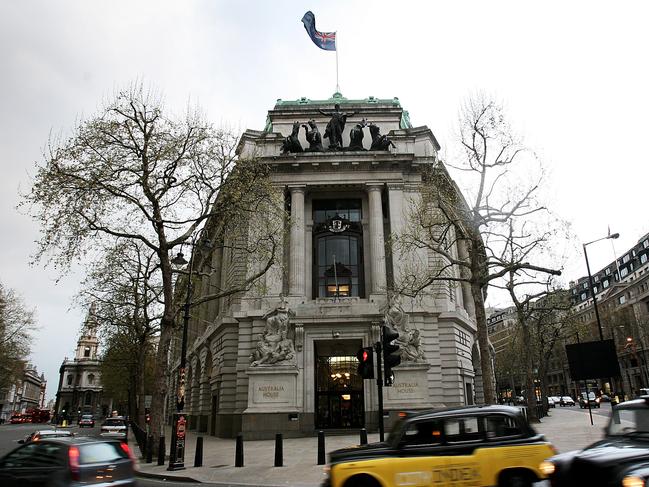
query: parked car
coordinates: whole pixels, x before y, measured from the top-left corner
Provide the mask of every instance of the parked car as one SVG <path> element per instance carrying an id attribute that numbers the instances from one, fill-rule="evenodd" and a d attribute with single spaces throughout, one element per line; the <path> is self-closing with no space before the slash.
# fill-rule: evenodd
<path id="1" fill-rule="evenodd" d="M 72 437 L 74 436 L 72 432 L 68 430 L 60 429 L 53 429 L 49 430 L 39 430 L 35 431 L 29 435 L 24 439 L 18 441 L 18 443 L 27 443 L 35 441 L 40 441 L 44 439 L 47 439 L 63 437 Z"/>
<path id="2" fill-rule="evenodd" d="M 539 466 L 550 477 L 552 487 L 559 487 L 579 485 L 600 486 L 642 486 L 649 485 L 649 464 L 647 456 L 649 449 L 649 397 L 624 402 L 614 407 L 603 439 L 582 450 L 573 451 L 553 456 Z"/>
<path id="3" fill-rule="evenodd" d="M 10 422 L 12 424 L 20 424 L 26 422 L 27 417 L 19 413 L 18 413 L 11 415 Z"/>
<path id="4" fill-rule="evenodd" d="M 25 444 L 12 451 L 0 459 L 0 484 L 4 487 L 74 487 L 90 485 L 105 486 L 136 486 L 135 461 L 127 444 L 116 441 L 99 440 L 95 438 L 70 438 L 49 439 Z"/>
<path id="5" fill-rule="evenodd" d="M 89 415 L 86 414 L 82 415 L 78 423 L 79 427 L 81 428 L 86 426 L 91 427 L 91 428 L 95 426 L 95 421 L 92 415 Z"/>
<path id="6" fill-rule="evenodd" d="M 559 403 L 561 407 L 568 406 L 575 406 L 575 401 L 569 396 L 561 396 L 560 401 L 560 403 Z"/>
<path id="7" fill-rule="evenodd" d="M 560 403 L 560 397 L 556 396 L 551 396 L 552 400 L 553 400 L 554 404 L 555 407 L 559 405 Z"/>
<path id="8" fill-rule="evenodd" d="M 582 392 L 579 397 L 579 404 L 580 408 L 589 408 L 589 403 L 591 408 L 600 408 L 600 401 L 592 391 L 588 393 L 588 399 L 586 392 Z"/>
<path id="9" fill-rule="evenodd" d="M 126 437 L 126 432 L 127 428 L 125 419 L 122 417 L 110 417 L 105 420 L 102 425 L 101 428 L 100 436 L 106 438 L 117 438 L 122 439 Z"/>
<path id="10" fill-rule="evenodd" d="M 338 450 L 330 453 L 329 475 L 323 485 L 331 487 L 389 485 L 446 485 L 452 479 L 458 479 L 457 485 L 516 485 L 531 486 L 534 481 L 546 477 L 539 469 L 540 462 L 557 451 L 528 424 L 519 408 L 506 406 L 474 407 L 450 408 L 412 413 L 401 413 L 386 442 L 376 443 Z"/>
<path id="11" fill-rule="evenodd" d="M 555 398 L 551 396 L 548 396 L 547 399 L 549 408 L 555 408 L 558 401 L 555 401 Z"/>

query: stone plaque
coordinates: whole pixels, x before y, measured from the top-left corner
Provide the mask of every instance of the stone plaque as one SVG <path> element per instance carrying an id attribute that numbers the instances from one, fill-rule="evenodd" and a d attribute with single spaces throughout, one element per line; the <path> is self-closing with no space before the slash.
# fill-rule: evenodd
<path id="1" fill-rule="evenodd" d="M 430 403 L 428 395 L 427 382 L 427 378 L 428 364 L 414 365 L 399 367 L 393 370 L 395 375 L 394 384 L 390 387 L 385 387 L 385 407 L 403 407 L 426 406 Z"/>
<path id="2" fill-rule="evenodd" d="M 248 407 L 245 412 L 276 412 L 295 411 L 297 400 L 297 382 L 298 372 L 295 367 L 285 367 L 261 368 L 250 368 L 248 371 L 249 378 L 248 393 Z"/>

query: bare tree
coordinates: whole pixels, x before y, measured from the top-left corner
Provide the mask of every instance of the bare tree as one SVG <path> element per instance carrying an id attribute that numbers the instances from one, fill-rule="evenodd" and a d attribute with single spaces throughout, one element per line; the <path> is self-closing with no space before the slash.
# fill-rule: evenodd
<path id="1" fill-rule="evenodd" d="M 175 324 L 177 305 L 174 298 L 171 258 L 174 249 L 194 238 L 208 223 L 212 239 L 222 239 L 225 232 L 234 229 L 244 232 L 249 221 L 262 207 L 265 212 L 284 212 L 267 177 L 269 168 L 255 159 L 242 160 L 236 156 L 236 138 L 227 131 L 214 129 L 196 110 L 188 110 L 184 117 L 168 116 L 161 100 L 139 85 L 120 92 L 94 116 L 80 122 L 68 140 L 50 140 L 43 164 L 38 166 L 32 188 L 22 202 L 41 226 L 40 248 L 35 258 L 47 260 L 65 271 L 72 262 L 86 256 L 92 260 L 99 258 L 96 254 L 122 240 L 140 243 L 154 254 L 162 288 L 159 342 L 156 357 L 155 385 L 151 410 L 153 435 L 157 438 L 163 423 L 162 412 L 167 389 L 166 375 L 168 351 Z M 249 249 L 250 239 L 232 239 L 232 245 L 242 247 L 252 270 L 225 289 L 219 289 L 205 300 L 248 290 L 275 262 L 282 232 L 268 224 L 268 232 Z"/>
<path id="2" fill-rule="evenodd" d="M 97 324 L 106 352 L 111 351 L 106 357 L 113 359 L 101 369 L 109 374 L 114 371 L 117 376 L 110 383 L 114 386 L 110 394 L 115 394 L 117 384 L 125 384 L 130 392 L 128 403 L 130 407 L 129 416 L 137 419 L 141 425 L 144 421 L 145 371 L 147 363 L 155 352 L 155 343 L 159 334 L 160 319 L 163 311 L 162 298 L 162 284 L 158 270 L 156 254 L 137 240 L 121 240 L 113 247 L 106 249 L 100 254 L 104 257 L 101 261 L 92 263 L 84 280 L 81 285 L 82 289 L 77 299 L 85 307 L 91 309 L 92 318 Z M 122 364 L 116 365 L 117 356 L 121 358 Z M 128 374 L 123 370 L 128 365 Z"/>
<path id="3" fill-rule="evenodd" d="M 12 384 L 24 366 L 23 362 L 29 354 L 32 341 L 32 333 L 35 329 L 34 311 L 28 308 L 21 297 L 12 289 L 7 288 L 0 282 L 0 391 Z"/>
<path id="4" fill-rule="evenodd" d="M 510 222 L 528 219 L 545 208 L 536 200 L 543 177 L 539 162 L 530 151 L 526 150 L 514 135 L 506 121 L 501 106 L 480 96 L 467 101 L 461 112 L 459 138 L 462 151 L 457 163 L 447 165 L 460 172 L 469 188 L 464 199 L 456 183 L 451 179 L 444 164 L 440 161 L 423 170 L 423 182 L 420 197 L 412 202 L 410 220 L 402 234 L 395 237 L 394 247 L 405 253 L 428 253 L 436 256 L 435 266 L 422 259 L 402 271 L 400 279 L 395 279 L 395 286 L 400 293 L 415 295 L 428 292 L 440 283 L 453 283 L 463 286 L 467 297 L 474 303 L 485 403 L 494 403 L 496 398 L 484 303 L 488 286 L 505 278 L 512 272 L 542 272 L 547 269 L 530 260 L 523 254 L 520 260 L 506 259 L 506 254 Z"/>

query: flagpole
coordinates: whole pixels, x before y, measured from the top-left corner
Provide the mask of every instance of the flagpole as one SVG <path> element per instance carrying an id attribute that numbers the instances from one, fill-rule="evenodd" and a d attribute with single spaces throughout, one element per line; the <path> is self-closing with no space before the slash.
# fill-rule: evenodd
<path id="1" fill-rule="evenodd" d="M 339 81 L 338 60 L 338 34 L 336 30 L 335 35 L 335 43 L 336 63 L 336 93 L 340 93 Z"/>

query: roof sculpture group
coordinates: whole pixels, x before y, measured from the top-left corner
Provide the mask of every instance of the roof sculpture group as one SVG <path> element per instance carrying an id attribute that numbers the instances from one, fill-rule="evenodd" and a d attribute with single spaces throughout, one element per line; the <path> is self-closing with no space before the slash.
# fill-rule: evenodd
<path id="1" fill-rule="evenodd" d="M 334 111 L 327 112 L 323 110 L 319 110 L 324 116 L 331 116 L 325 130 L 324 136 L 321 136 L 314 119 L 310 120 L 307 125 L 298 121 L 294 121 L 291 135 L 285 138 L 281 150 L 282 154 L 306 152 L 325 152 L 322 141 L 323 137 L 329 140 L 328 151 L 339 151 L 343 150 L 358 151 L 366 150 L 363 146 L 364 128 L 369 126 L 372 143 L 369 150 L 380 150 L 384 151 L 395 146 L 387 136 L 380 134 L 380 129 L 377 125 L 370 123 L 364 118 L 350 130 L 350 143 L 348 147 L 344 148 L 342 135 L 347 119 L 357 112 L 340 112 L 340 104 L 335 104 Z M 303 149 L 298 137 L 301 126 L 305 129 L 306 139 L 309 143 L 309 149 Z"/>

